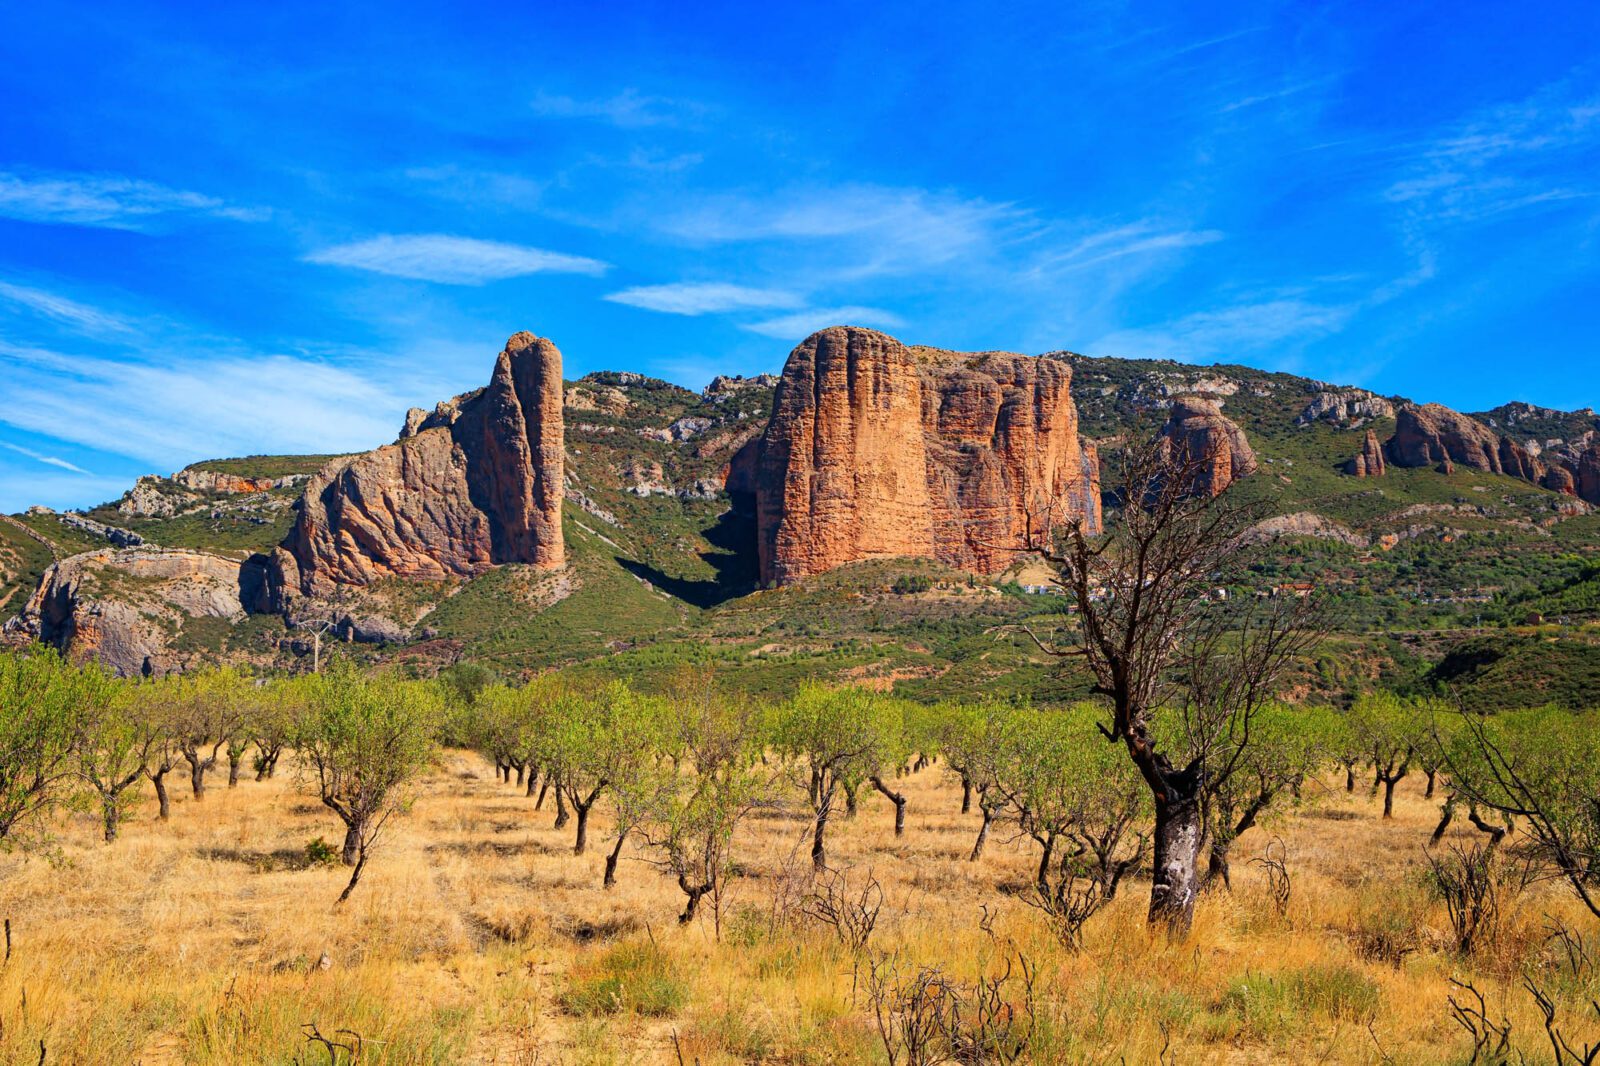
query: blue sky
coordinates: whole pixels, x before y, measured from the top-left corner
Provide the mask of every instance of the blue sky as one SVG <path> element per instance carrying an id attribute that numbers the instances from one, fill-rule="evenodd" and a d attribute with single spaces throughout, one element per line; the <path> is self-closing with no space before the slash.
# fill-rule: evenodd
<path id="1" fill-rule="evenodd" d="M 118 495 L 134 476 L 221 455 L 361 449 L 392 439 L 404 411 L 481 384 L 507 334 L 527 328 L 558 341 L 570 378 L 600 368 L 639 370 L 699 388 L 716 372 L 771 372 L 811 329 L 846 320 L 939 346 L 1236 361 L 1476 409 L 1515 398 L 1558 407 L 1600 406 L 1600 4 L 1566 3 L 642 4 L 312 5 L 7 4 L 0 20 L 0 508 L 86 506 Z"/>

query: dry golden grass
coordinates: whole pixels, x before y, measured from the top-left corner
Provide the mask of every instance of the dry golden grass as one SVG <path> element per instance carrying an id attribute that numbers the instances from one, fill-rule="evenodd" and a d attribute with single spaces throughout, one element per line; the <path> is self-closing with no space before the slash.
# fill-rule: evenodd
<path id="1" fill-rule="evenodd" d="M 593 825 L 590 855 L 573 857 L 570 836 L 473 754 L 448 751 L 389 835 L 348 905 L 332 908 L 346 872 L 304 864 L 304 845 L 315 836 L 339 840 L 337 821 L 294 788 L 292 771 L 271 782 L 212 788 L 202 804 L 181 797 L 164 825 L 144 806 L 115 845 L 102 845 L 87 814 L 60 824 L 58 861 L 0 859 L 0 916 L 12 919 L 13 955 L 0 973 L 0 1052 L 6 1062 L 36 1063 L 43 1039 L 50 1063 L 328 1062 L 326 1051 L 305 1043 L 303 1023 L 361 1034 L 365 1063 L 575 1063 L 779 1061 L 801 1063 L 883 1061 L 852 956 L 813 924 L 770 920 L 786 868 L 804 871 L 807 820 L 797 807 L 751 818 L 740 843 L 742 866 L 719 943 L 708 919 L 680 928 L 678 888 L 637 858 L 624 862 L 615 889 L 599 887 L 607 823 Z M 978 817 L 957 814 L 959 791 L 938 765 L 908 779 L 909 830 L 896 841 L 888 804 L 874 797 L 830 835 L 832 862 L 876 872 L 888 898 L 872 947 L 970 979 L 998 950 L 978 922 L 987 903 L 997 936 L 1041 966 L 1035 1061 L 1106 1062 L 1180 1062 L 1465 1062 L 1471 1045 L 1448 1016 L 1449 977 L 1471 977 L 1536 1062 L 1548 1055 L 1541 1022 L 1518 975 L 1552 972 L 1542 928 L 1548 914 L 1585 926 L 1559 884 L 1535 885 L 1518 899 L 1492 952 L 1469 961 L 1449 952 L 1445 914 L 1423 886 L 1423 846 L 1439 809 L 1407 778 L 1390 823 L 1364 795 L 1336 791 L 1239 843 L 1233 894 L 1211 894 L 1200 904 L 1191 940 L 1174 946 L 1144 931 L 1147 882 L 1136 881 L 1091 924 L 1084 950 L 1074 956 L 1055 946 L 1037 915 L 1001 889 L 1026 882 L 1034 856 L 999 832 L 982 863 L 966 863 Z M 1260 872 L 1247 862 L 1276 833 L 1286 841 L 1295 889 L 1287 916 L 1273 912 Z M 1596 1035 L 1576 990 L 1551 979 L 1574 1035 Z M 1378 956 L 1386 938 L 1413 949 L 1395 964 Z"/>

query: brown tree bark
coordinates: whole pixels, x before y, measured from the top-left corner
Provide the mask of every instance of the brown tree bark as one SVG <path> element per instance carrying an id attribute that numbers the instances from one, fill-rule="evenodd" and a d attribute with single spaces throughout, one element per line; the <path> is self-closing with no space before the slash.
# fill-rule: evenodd
<path id="1" fill-rule="evenodd" d="M 608 888 L 612 887 L 616 881 L 616 872 L 620 855 L 627 834 L 626 830 L 618 833 L 615 845 L 606 858 L 604 868 L 603 887 Z"/>
<path id="2" fill-rule="evenodd" d="M 165 821 L 170 819 L 170 798 L 165 782 L 165 777 L 171 771 L 171 766 L 163 766 L 149 774 L 158 799 L 158 819 Z"/>
<path id="3" fill-rule="evenodd" d="M 886 785 L 880 777 L 876 775 L 870 778 L 870 782 L 875 789 L 894 803 L 896 812 L 895 817 L 895 837 L 903 836 L 907 802 L 904 794 L 893 791 Z"/>

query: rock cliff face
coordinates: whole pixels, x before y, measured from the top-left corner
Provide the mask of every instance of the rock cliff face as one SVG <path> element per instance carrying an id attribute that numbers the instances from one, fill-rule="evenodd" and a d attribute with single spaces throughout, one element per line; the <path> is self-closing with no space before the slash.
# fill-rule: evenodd
<path id="1" fill-rule="evenodd" d="M 1415 467 L 1432 465 L 1447 472 L 1457 466 L 1514 477 L 1594 503 L 1600 503 L 1600 442 L 1588 436 L 1574 442 L 1551 441 L 1551 446 L 1543 449 L 1497 433 L 1482 421 L 1436 404 L 1403 407 L 1397 412 L 1395 433 L 1384 447 L 1388 460 L 1398 466 Z"/>
<path id="2" fill-rule="evenodd" d="M 1520 469 L 1527 455 L 1520 445 L 1500 437 L 1485 425 L 1470 417 L 1438 404 L 1402 406 L 1397 412 L 1395 432 L 1386 446 L 1388 460 L 1401 467 L 1436 466 L 1447 462 L 1486 472 L 1508 473 L 1502 453 L 1511 459 L 1513 468 Z"/>
<path id="3" fill-rule="evenodd" d="M 1375 433 L 1369 429 L 1365 436 L 1362 450 L 1347 463 L 1345 468 L 1347 473 L 1360 478 L 1383 476 L 1387 470 L 1383 450 Z"/>
<path id="4" fill-rule="evenodd" d="M 1093 450 L 1079 441 L 1069 366 L 1061 361 L 999 353 L 970 355 L 907 347 L 881 332 L 836 326 L 811 336 L 791 354 L 777 387 L 771 419 L 759 444 L 736 457 L 727 474 L 730 492 L 754 483 L 761 580 L 786 583 L 854 561 L 891 556 L 921 556 L 988 573 L 1002 568 L 1015 556 L 1030 511 L 1039 524 L 1053 506 L 1055 521 L 1080 517 L 1099 529 L 1098 467 Z"/>
<path id="5" fill-rule="evenodd" d="M 236 622 L 245 617 L 245 603 L 257 598 L 265 576 L 259 560 L 242 562 L 198 551 L 141 547 L 89 552 L 67 558 L 50 566 L 14 624 L 30 637 L 59 648 L 76 662 L 96 659 L 123 676 L 165 673 L 184 664 L 171 647 L 172 635 L 192 619 L 213 618 Z"/>
<path id="6" fill-rule="evenodd" d="M 410 414 L 400 441 L 329 465 L 311 479 L 298 506 L 299 519 L 271 560 L 271 604 L 280 609 L 296 595 L 323 596 L 340 585 L 364 585 L 383 578 L 431 579 L 474 576 L 499 563 L 526 563 L 542 569 L 559 569 L 564 563 L 561 517 L 564 455 L 560 353 L 552 342 L 525 332 L 513 335 L 500 355 L 489 387 L 440 404 L 431 415 Z"/>
<path id="7" fill-rule="evenodd" d="M 1177 398 L 1172 405 L 1168 420 L 1161 432 L 1175 455 L 1203 465 L 1195 474 L 1195 491 L 1215 496 L 1225 490 L 1233 481 L 1253 473 L 1258 467 L 1258 462 L 1243 430 L 1223 414 L 1217 401 L 1204 397 L 1191 396 Z"/>
<path id="8" fill-rule="evenodd" d="M 1389 401 L 1363 389 L 1341 389 L 1321 385 L 1321 389 L 1295 420 L 1297 426 L 1311 425 L 1319 421 L 1345 428 L 1355 428 L 1374 419 L 1392 417 L 1395 409 Z"/>

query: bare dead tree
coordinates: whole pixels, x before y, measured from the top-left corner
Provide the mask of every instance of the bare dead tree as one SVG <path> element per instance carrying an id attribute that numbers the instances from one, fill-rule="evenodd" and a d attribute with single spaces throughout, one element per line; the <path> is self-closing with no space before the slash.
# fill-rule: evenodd
<path id="1" fill-rule="evenodd" d="M 1261 855 L 1253 859 L 1252 863 L 1262 868 L 1268 880 L 1268 891 L 1276 911 L 1280 916 L 1287 913 L 1292 893 L 1292 881 L 1288 866 L 1288 851 L 1281 837 L 1275 837 L 1267 846 Z"/>
<path id="2" fill-rule="evenodd" d="M 1489 1015 L 1485 998 L 1473 984 L 1451 978 L 1450 983 L 1463 993 L 1459 999 L 1452 993 L 1448 998 L 1452 1018 L 1473 1038 L 1474 1046 L 1469 1063 L 1473 1066 L 1499 1066 L 1510 1063 L 1512 1024 L 1504 1015 L 1498 1023 Z"/>
<path id="3" fill-rule="evenodd" d="M 1557 1009 L 1553 999 L 1526 977 L 1523 983 L 1541 1012 L 1556 1066 L 1591 1066 L 1600 1060 L 1600 1041 L 1592 1045 L 1586 1043 L 1574 1044 L 1565 1036 L 1557 1022 Z M 1600 1018 L 1600 1001 L 1591 1001 L 1590 1006 L 1596 1016 Z"/>
<path id="4" fill-rule="evenodd" d="M 1505 882 L 1496 863 L 1492 846 L 1475 846 L 1469 849 L 1452 848 L 1444 855 L 1427 853 L 1433 888 L 1444 902 L 1458 952 L 1463 955 L 1470 955 L 1491 944 L 1498 934 L 1501 914 L 1500 895 Z"/>
<path id="5" fill-rule="evenodd" d="M 1028 634 L 1048 655 L 1080 658 L 1111 705 L 1111 726 L 1101 728 L 1109 741 L 1122 744 L 1152 793 L 1155 809 L 1153 876 L 1149 920 L 1177 937 L 1187 934 L 1199 888 L 1197 860 L 1206 834 L 1207 781 L 1232 772 L 1249 743 L 1254 711 L 1267 704 L 1285 668 L 1318 638 L 1322 628 L 1312 600 L 1291 597 L 1229 624 L 1225 605 L 1212 602 L 1206 595 L 1230 565 L 1254 510 L 1229 491 L 1210 494 L 1211 461 L 1205 456 L 1191 456 L 1167 442 L 1157 441 L 1124 452 L 1120 481 L 1121 505 L 1108 517 L 1104 533 L 1088 527 L 1082 517 L 1062 518 L 1059 511 L 1029 518 L 1025 543 L 1056 570 L 1077 606 L 1078 632 L 1065 640 L 1047 639 L 1029 627 Z M 1151 725 L 1162 706 L 1182 706 L 1193 724 L 1180 752 L 1164 750 Z"/>
<path id="6" fill-rule="evenodd" d="M 831 870 L 817 878 L 812 890 L 801 903 L 801 911 L 815 921 L 831 929 L 842 945 L 854 953 L 866 947 L 875 929 L 884 901 L 883 887 L 870 869 L 859 882 L 854 883 L 846 870 Z"/>

